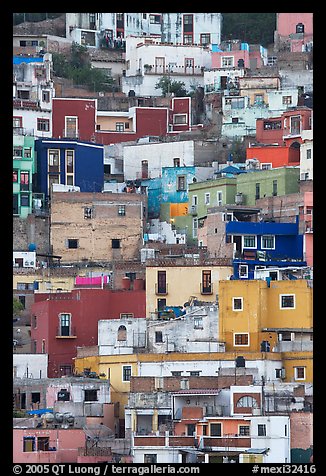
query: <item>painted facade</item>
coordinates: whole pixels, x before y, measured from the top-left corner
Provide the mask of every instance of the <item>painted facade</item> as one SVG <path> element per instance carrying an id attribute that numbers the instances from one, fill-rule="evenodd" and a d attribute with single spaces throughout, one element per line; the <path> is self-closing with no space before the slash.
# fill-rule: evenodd
<path id="1" fill-rule="evenodd" d="M 255 159 L 259 160 L 261 169 L 265 169 L 276 168 L 286 166 L 300 166 L 300 147 L 272 146 L 265 145 L 263 146 L 254 145 L 246 149 L 246 159 Z"/>
<path id="2" fill-rule="evenodd" d="M 275 45 L 278 51 L 285 47 L 287 47 L 292 52 L 298 52 L 309 51 L 312 49 L 313 41 L 313 13 L 276 13 L 276 30 L 274 36 Z"/>
<path id="3" fill-rule="evenodd" d="M 75 187 L 80 187 L 80 192 L 102 192 L 104 181 L 104 151 L 103 146 L 87 142 L 82 142 L 77 140 L 53 139 L 39 139 L 35 141 L 35 148 L 37 155 L 37 171 L 38 171 L 36 188 L 38 192 L 49 196 L 52 189 L 52 184 L 60 184 Z"/>
<path id="4" fill-rule="evenodd" d="M 33 208 L 32 195 L 33 178 L 36 170 L 34 144 L 35 140 L 32 135 L 24 135 L 22 132 L 22 128 L 14 128 L 13 143 L 13 215 L 22 218 L 26 218 L 31 213 Z"/>
<path id="5" fill-rule="evenodd" d="M 113 291 L 109 289 L 76 289 L 68 293 L 35 294 L 35 302 L 32 308 L 32 315 L 31 336 L 35 352 L 48 354 L 48 374 L 50 378 L 73 374 L 73 359 L 76 355 L 77 346 L 97 345 L 97 324 L 100 319 L 106 318 L 119 318 L 123 314 L 131 314 L 135 317 L 145 317 L 145 290 L 121 291 Z"/>
<path id="6" fill-rule="evenodd" d="M 301 137 L 303 142 L 300 147 L 300 180 L 313 180 L 313 130 L 312 130 L 302 131 Z"/>

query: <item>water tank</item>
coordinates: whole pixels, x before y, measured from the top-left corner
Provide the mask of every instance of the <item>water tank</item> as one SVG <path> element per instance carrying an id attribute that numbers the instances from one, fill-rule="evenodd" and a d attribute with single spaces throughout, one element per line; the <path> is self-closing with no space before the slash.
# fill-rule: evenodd
<path id="1" fill-rule="evenodd" d="M 129 277 L 123 277 L 122 280 L 122 289 L 125 290 L 130 290 L 131 280 Z"/>
<path id="2" fill-rule="evenodd" d="M 50 413 L 45 413 L 44 415 L 44 419 L 45 419 L 47 423 L 52 423 L 54 421 L 54 417 L 53 413 L 48 412 Z"/>
<path id="3" fill-rule="evenodd" d="M 32 252 L 36 251 L 36 247 L 37 248 L 35 243 L 30 243 L 28 246 L 28 251 Z"/>
<path id="4" fill-rule="evenodd" d="M 136 278 L 133 283 L 133 289 L 136 290 L 143 290 L 145 288 L 144 283 L 144 279 L 142 278 Z"/>
<path id="5" fill-rule="evenodd" d="M 135 97 L 135 91 L 133 90 L 129 90 L 128 97 Z"/>

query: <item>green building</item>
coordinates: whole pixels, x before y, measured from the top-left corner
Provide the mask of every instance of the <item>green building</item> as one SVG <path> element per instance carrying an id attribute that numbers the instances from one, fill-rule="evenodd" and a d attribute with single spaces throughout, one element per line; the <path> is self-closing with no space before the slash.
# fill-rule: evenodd
<path id="1" fill-rule="evenodd" d="M 27 135 L 14 135 L 13 136 L 13 215 L 22 218 L 26 218 L 32 211 L 32 177 L 35 172 L 34 150 L 34 137 Z"/>
<path id="2" fill-rule="evenodd" d="M 281 196 L 300 192 L 299 191 L 300 169 L 299 167 L 286 166 L 278 168 L 266 170 L 255 170 L 242 174 L 237 177 L 237 195 L 241 197 L 238 203 L 253 206 L 256 204 L 256 200 L 264 197 Z"/>
<path id="3" fill-rule="evenodd" d="M 225 177 L 227 176 L 216 179 L 193 183 L 189 185 L 189 206 L 188 213 L 192 218 L 187 229 L 187 243 L 192 244 L 197 244 L 197 231 L 202 221 L 207 215 L 208 208 L 225 205 L 226 204 L 234 204 L 237 184 L 237 177 Z"/>

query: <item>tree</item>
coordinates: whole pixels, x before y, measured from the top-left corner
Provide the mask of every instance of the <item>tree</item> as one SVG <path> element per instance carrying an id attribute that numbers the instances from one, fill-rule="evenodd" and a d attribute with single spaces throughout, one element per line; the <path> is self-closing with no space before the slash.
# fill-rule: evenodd
<path id="1" fill-rule="evenodd" d="M 162 89 L 162 97 L 166 97 L 167 94 L 172 93 L 177 97 L 187 96 L 188 94 L 186 89 L 185 88 L 185 84 L 184 82 L 176 81 L 172 81 L 170 77 L 166 75 L 165 75 L 160 78 L 160 80 L 155 84 L 155 89 Z"/>
<path id="2" fill-rule="evenodd" d="M 24 307 L 20 301 L 16 298 L 14 296 L 13 301 L 13 317 L 19 316 L 23 310 L 24 308 Z"/>

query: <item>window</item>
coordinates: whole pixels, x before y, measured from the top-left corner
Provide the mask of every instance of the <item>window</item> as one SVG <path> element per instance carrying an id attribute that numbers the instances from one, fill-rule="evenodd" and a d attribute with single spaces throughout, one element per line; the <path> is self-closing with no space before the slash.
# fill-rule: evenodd
<path id="1" fill-rule="evenodd" d="M 21 171 L 20 174 L 20 190 L 23 191 L 29 191 L 29 172 L 27 171 Z"/>
<path id="2" fill-rule="evenodd" d="M 236 406 L 238 408 L 258 408 L 258 404 L 256 398 L 253 397 L 249 395 L 246 395 L 242 397 L 237 401 Z"/>
<path id="3" fill-rule="evenodd" d="M 149 464 L 156 464 L 157 462 L 157 454 L 144 454 L 144 463 Z"/>
<path id="4" fill-rule="evenodd" d="M 50 102 L 50 91 L 46 90 L 43 90 L 42 93 L 42 101 L 48 103 Z"/>
<path id="5" fill-rule="evenodd" d="M 257 427 L 258 432 L 258 436 L 266 436 L 266 425 L 264 424 L 258 424 L 258 429 Z"/>
<path id="6" fill-rule="evenodd" d="M 192 44 L 193 42 L 193 35 L 191 34 L 184 34 L 183 39 L 183 44 L 187 45 L 188 44 Z"/>
<path id="7" fill-rule="evenodd" d="M 230 56 L 222 56 L 221 59 L 221 67 L 224 68 L 230 67 L 234 67 L 234 57 Z"/>
<path id="8" fill-rule="evenodd" d="M 161 16 L 159 15 L 149 15 L 150 24 L 160 24 L 161 22 Z"/>
<path id="9" fill-rule="evenodd" d="M 124 325 L 120 325 L 118 329 L 118 333 L 117 340 L 120 341 L 126 341 L 127 339 L 127 330 L 125 326 Z"/>
<path id="10" fill-rule="evenodd" d="M 186 189 L 186 176 L 182 175 L 183 176 L 177 176 L 177 191 L 185 191 Z"/>
<path id="11" fill-rule="evenodd" d="M 217 191 L 217 206 L 222 206 L 223 199 L 223 195 L 222 191 Z"/>
<path id="12" fill-rule="evenodd" d="M 26 206 L 24 207 L 29 207 L 30 205 L 30 194 L 26 193 L 21 193 L 20 196 L 21 203 L 21 207 Z"/>
<path id="13" fill-rule="evenodd" d="M 19 170 L 15 169 L 13 171 L 13 183 L 18 183 L 18 171 Z"/>
<path id="14" fill-rule="evenodd" d="M 126 214 L 126 206 L 124 205 L 118 205 L 118 216 L 125 216 Z"/>
<path id="15" fill-rule="evenodd" d="M 307 149 L 306 152 L 306 159 L 308 160 L 312 158 L 312 151 L 311 149 Z"/>
<path id="16" fill-rule="evenodd" d="M 48 172 L 60 172 L 60 153 L 59 149 L 49 149 L 48 152 Z"/>
<path id="17" fill-rule="evenodd" d="M 155 343 L 163 343 L 163 338 L 162 331 L 156 331 L 155 334 Z"/>
<path id="18" fill-rule="evenodd" d="M 79 240 L 77 239 L 68 239 L 67 242 L 67 248 L 70 249 L 77 249 L 79 246 Z"/>
<path id="19" fill-rule="evenodd" d="M 17 92 L 18 98 L 25 100 L 29 100 L 30 98 L 30 91 L 28 90 L 18 90 Z"/>
<path id="20" fill-rule="evenodd" d="M 256 183 L 255 186 L 255 198 L 256 200 L 260 198 L 260 183 Z"/>
<path id="21" fill-rule="evenodd" d="M 20 146 L 14 146 L 13 149 L 13 157 L 15 157 L 22 158 L 23 154 L 23 148 Z"/>
<path id="22" fill-rule="evenodd" d="M 200 371 L 190 371 L 190 376 L 199 377 L 200 375 Z"/>
<path id="23" fill-rule="evenodd" d="M 243 309 L 243 298 L 241 297 L 233 297 L 232 300 L 232 310 L 235 311 L 242 311 Z"/>
<path id="24" fill-rule="evenodd" d="M 61 389 L 57 394 L 57 400 L 60 401 L 69 401 L 70 399 L 70 392 L 65 389 Z"/>
<path id="25" fill-rule="evenodd" d="M 263 235 L 261 238 L 261 249 L 275 249 L 275 236 L 273 235 Z"/>
<path id="26" fill-rule="evenodd" d="M 248 278 L 248 265 L 239 265 L 239 277 L 242 278 Z"/>
<path id="27" fill-rule="evenodd" d="M 129 319 L 134 317 L 134 313 L 120 313 L 120 319 Z"/>
<path id="28" fill-rule="evenodd" d="M 22 126 L 22 117 L 13 117 L 13 128 L 21 128 Z"/>
<path id="29" fill-rule="evenodd" d="M 144 178 L 148 178 L 148 161 L 146 160 L 142 160 L 141 165 L 141 178 L 146 179 Z"/>
<path id="30" fill-rule="evenodd" d="M 40 392 L 32 392 L 31 395 L 31 399 L 32 403 L 36 403 L 34 404 L 40 403 L 41 398 L 40 397 Z"/>
<path id="31" fill-rule="evenodd" d="M 49 437 L 38 437 L 37 442 L 37 450 L 40 451 L 49 451 Z"/>
<path id="32" fill-rule="evenodd" d="M 84 392 L 84 401 L 98 401 L 98 390 L 96 389 L 85 389 Z"/>
<path id="33" fill-rule="evenodd" d="M 193 435 L 195 431 L 195 424 L 186 424 L 186 432 L 187 436 L 193 436 Z"/>
<path id="34" fill-rule="evenodd" d="M 304 24 L 300 23 L 299 22 L 296 26 L 296 33 L 304 33 Z"/>
<path id="35" fill-rule="evenodd" d="M 156 288 L 157 294 L 166 294 L 167 292 L 166 272 L 167 271 L 158 271 L 157 274 L 157 290 Z"/>
<path id="36" fill-rule="evenodd" d="M 77 138 L 78 136 L 78 131 L 77 127 L 78 121 L 78 117 L 76 116 L 71 117 L 69 116 L 65 116 L 65 129 L 64 134 L 65 132 L 65 137 L 70 138 Z"/>
<path id="37" fill-rule="evenodd" d="M 305 380 L 305 367 L 294 367 L 294 376 L 295 380 Z"/>
<path id="38" fill-rule="evenodd" d="M 256 249 L 257 247 L 256 239 L 257 239 L 256 235 L 246 235 L 244 236 L 243 237 L 243 248 L 247 248 Z"/>
<path id="39" fill-rule="evenodd" d="M 249 346 L 249 334 L 247 333 L 235 333 L 234 336 L 234 346 Z"/>
<path id="40" fill-rule="evenodd" d="M 199 219 L 195 218 L 193 220 L 193 238 L 197 238 L 198 230 L 198 220 Z"/>
<path id="41" fill-rule="evenodd" d="M 27 147 L 25 148 L 24 149 L 24 158 L 31 158 L 32 156 L 32 151 L 31 147 Z"/>
<path id="42" fill-rule="evenodd" d="M 69 185 L 74 185 L 74 169 L 75 151 L 73 150 L 67 150 L 65 151 L 66 171 L 66 184 Z"/>
<path id="43" fill-rule="evenodd" d="M 119 239 L 112 239 L 111 242 L 112 249 L 117 249 L 121 248 L 121 240 Z"/>
<path id="44" fill-rule="evenodd" d="M 260 106 L 264 104 L 264 95 L 262 94 L 255 94 L 254 97 L 254 105 L 256 106 Z"/>
<path id="45" fill-rule="evenodd" d="M 264 121 L 263 124 L 263 129 L 266 130 L 272 130 L 281 129 L 282 127 L 282 122 L 280 121 Z"/>
<path id="46" fill-rule="evenodd" d="M 184 33 L 189 33 L 193 31 L 193 15 L 189 14 L 185 14 L 184 16 L 183 14 L 183 29 Z"/>
<path id="47" fill-rule="evenodd" d="M 123 379 L 122 377 L 123 382 L 127 382 L 128 381 L 129 383 L 131 376 L 131 366 L 123 366 Z"/>
<path id="48" fill-rule="evenodd" d="M 271 170 L 272 168 L 272 163 L 261 163 L 261 169 L 264 170 Z"/>
<path id="49" fill-rule="evenodd" d="M 28 437 L 23 437 L 23 452 L 31 452 L 35 451 L 35 437 L 31 436 L 26 436 Z"/>
<path id="50" fill-rule="evenodd" d="M 198 202 L 198 197 L 195 195 L 193 195 L 192 198 L 192 204 L 193 206 L 197 206 Z"/>
<path id="51" fill-rule="evenodd" d="M 119 132 L 124 132 L 124 123 L 122 122 L 116 122 L 116 131 Z"/>
<path id="52" fill-rule="evenodd" d="M 194 329 L 203 329 L 203 318 L 200 316 L 195 316 L 194 319 Z"/>
<path id="53" fill-rule="evenodd" d="M 282 100 L 283 105 L 288 105 L 292 104 L 292 97 L 290 96 L 284 96 L 283 95 Z"/>
<path id="54" fill-rule="evenodd" d="M 187 114 L 174 114 L 173 117 L 173 124 L 180 125 L 186 125 L 187 123 Z"/>
<path id="55" fill-rule="evenodd" d="M 159 298 L 161 299 L 157 299 L 157 310 L 159 311 L 163 311 L 166 305 L 166 299 L 164 298 Z"/>
<path id="56" fill-rule="evenodd" d="M 222 427 L 221 423 L 211 423 L 210 426 L 210 436 L 215 436 L 220 437 L 222 433 L 221 431 Z"/>
<path id="57" fill-rule="evenodd" d="M 49 119 L 38 118 L 37 121 L 37 129 L 38 131 L 49 132 L 50 130 L 50 123 Z"/>
<path id="58" fill-rule="evenodd" d="M 208 192 L 209 193 L 205 193 L 205 196 L 204 201 L 205 205 L 209 205 L 210 203 L 210 193 Z"/>
<path id="59" fill-rule="evenodd" d="M 273 185 L 272 194 L 273 196 L 277 196 L 277 191 L 278 185 L 277 180 L 273 180 Z"/>
<path id="60" fill-rule="evenodd" d="M 59 332 L 58 336 L 70 336 L 71 316 L 71 314 L 59 314 L 59 327 L 60 325 Z"/>
<path id="61" fill-rule="evenodd" d="M 174 167 L 180 167 L 180 158 L 174 158 L 173 161 Z"/>
<path id="62" fill-rule="evenodd" d="M 204 294 L 211 294 L 212 292 L 211 273 L 211 271 L 209 270 L 203 270 L 202 273 L 202 280 L 201 293 Z"/>
<path id="63" fill-rule="evenodd" d="M 200 43 L 202 46 L 209 45 L 211 42 L 210 37 L 210 33 L 201 33 L 200 36 Z"/>
<path id="64" fill-rule="evenodd" d="M 291 294 L 283 294 L 285 295 L 280 295 L 280 309 L 294 309 L 295 307 L 295 295 Z"/>
<path id="65" fill-rule="evenodd" d="M 176 377 L 180 377 L 182 374 L 182 372 L 180 371 L 171 371 L 171 375 Z"/>
<path id="66" fill-rule="evenodd" d="M 293 135 L 297 135 L 301 133 L 301 116 L 297 115 L 299 116 L 294 116 L 290 117 L 290 134 Z"/>
<path id="67" fill-rule="evenodd" d="M 89 207 L 84 207 L 84 219 L 89 219 L 93 218 L 93 209 Z"/>
<path id="68" fill-rule="evenodd" d="M 239 436 L 250 436 L 250 426 L 246 425 L 239 425 L 239 432 L 238 430 Z"/>

